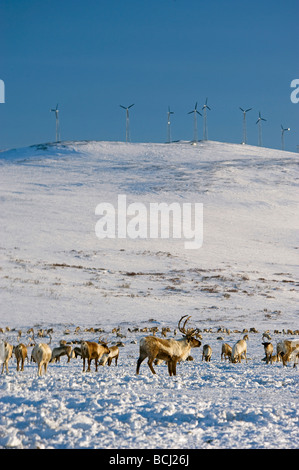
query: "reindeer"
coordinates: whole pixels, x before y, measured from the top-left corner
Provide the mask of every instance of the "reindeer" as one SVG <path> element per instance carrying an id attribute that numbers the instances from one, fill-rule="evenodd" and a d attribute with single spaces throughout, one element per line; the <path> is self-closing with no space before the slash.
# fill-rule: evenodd
<path id="1" fill-rule="evenodd" d="M 230 360 L 232 352 L 232 348 L 228 343 L 224 343 L 222 344 L 221 355 L 221 361 L 222 361 L 224 357 L 224 359 L 225 361 L 227 357 Z"/>
<path id="2" fill-rule="evenodd" d="M 272 343 L 268 342 L 262 342 L 263 347 L 264 345 L 265 356 L 264 360 L 265 360 L 268 365 L 270 361 L 271 365 L 272 363 L 273 346 Z"/>
<path id="3" fill-rule="evenodd" d="M 4 341 L 3 346 L 4 355 L 3 360 L 2 371 L 2 375 L 4 371 L 4 368 L 6 368 L 6 372 L 8 375 L 8 363 L 11 357 L 12 357 L 13 349 L 13 345 L 12 345 L 6 341 Z"/>
<path id="4" fill-rule="evenodd" d="M 118 359 L 119 355 L 119 349 L 117 345 L 109 347 L 110 352 L 108 353 L 104 353 L 101 359 L 99 364 L 104 366 L 108 361 L 108 366 L 111 366 L 112 361 L 114 358 L 115 362 L 115 366 L 117 366 Z"/>
<path id="5" fill-rule="evenodd" d="M 50 362 L 52 354 L 52 351 L 49 345 L 45 343 L 40 343 L 35 345 L 32 351 L 31 360 L 32 360 L 38 364 L 38 376 L 42 376 L 42 368 L 44 368 L 44 372 L 46 375 L 48 363 Z"/>
<path id="6" fill-rule="evenodd" d="M 186 315 L 179 320 L 178 327 L 179 331 L 183 334 L 183 338 L 178 340 L 159 338 L 155 336 L 149 336 L 145 337 L 140 340 L 140 353 L 137 362 L 136 374 L 138 375 L 141 363 L 148 357 L 148 365 L 152 373 L 156 374 L 155 370 L 153 367 L 153 362 L 157 359 L 165 360 L 168 365 L 169 376 L 176 375 L 176 362 L 185 360 L 189 355 L 191 348 L 200 347 L 201 343 L 200 341 L 194 338 L 194 336 L 198 331 L 198 329 L 188 329 L 186 332 L 186 324 L 190 318 Z M 184 318 L 186 319 L 182 328 L 181 323 Z"/>
<path id="7" fill-rule="evenodd" d="M 66 355 L 68 358 L 67 362 L 70 362 L 71 358 L 75 357 L 75 354 L 72 349 L 71 345 L 61 344 L 59 345 L 61 346 L 53 348 L 52 352 L 51 363 L 54 362 L 60 362 L 60 357 Z"/>
<path id="8" fill-rule="evenodd" d="M 16 346 L 13 347 L 13 351 L 15 355 L 17 363 L 17 367 L 16 370 L 19 371 L 19 370 L 23 371 L 24 369 L 24 364 L 26 357 L 28 361 L 28 356 L 27 347 L 22 343 L 21 343 Z M 21 364 L 21 370 L 20 367 L 20 362 Z"/>
<path id="9" fill-rule="evenodd" d="M 247 363 L 247 347 L 246 338 L 244 337 L 248 336 L 246 334 L 243 338 L 235 343 L 232 349 L 230 360 L 233 363 L 241 362 L 242 357 L 243 359 L 244 357 Z"/>
<path id="10" fill-rule="evenodd" d="M 82 357 L 82 354 L 81 347 L 74 347 L 73 349 L 74 357 L 77 358 L 78 356 Z"/>
<path id="11" fill-rule="evenodd" d="M 92 360 L 94 359 L 95 361 L 95 370 L 97 373 L 98 367 L 98 361 L 102 356 L 105 353 L 109 354 L 110 350 L 107 345 L 103 343 L 99 344 L 95 342 L 85 341 L 83 341 L 81 345 L 81 353 L 83 361 L 83 372 L 85 372 L 85 359 L 87 359 L 88 367 L 86 372 L 90 372 L 90 365 Z"/>
<path id="12" fill-rule="evenodd" d="M 297 356 L 299 351 L 299 340 L 283 340 L 278 343 L 277 344 L 277 357 L 282 360 L 283 364 L 283 366 L 286 366 L 288 361 L 293 357 L 294 357 L 294 367 L 296 367 L 297 360 Z"/>
<path id="13" fill-rule="evenodd" d="M 202 357 L 202 361 L 210 362 L 210 361 L 212 354 L 212 349 L 210 345 L 206 344 L 203 347 Z"/>

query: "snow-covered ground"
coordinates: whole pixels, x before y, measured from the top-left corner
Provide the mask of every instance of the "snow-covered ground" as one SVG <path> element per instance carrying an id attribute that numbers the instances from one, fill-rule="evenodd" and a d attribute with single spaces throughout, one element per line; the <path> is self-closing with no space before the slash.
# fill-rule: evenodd
<path id="1" fill-rule="evenodd" d="M 69 142 L 40 145 L 0 153 L 0 327 L 4 329 L 0 337 L 15 345 L 19 342 L 29 344 L 30 330 L 53 329 L 51 347 L 56 347 L 61 339 L 71 341 L 107 339 L 110 345 L 122 340 L 118 365 L 99 367 L 99 372 L 82 373 L 82 360 L 62 358 L 60 363 L 50 364 L 47 375 L 38 378 L 36 363 L 26 363 L 24 372 L 17 372 L 15 357 L 9 363 L 9 374 L 0 375 L 0 447 L 27 448 L 189 449 L 210 448 L 299 448 L 298 414 L 298 369 L 278 363 L 267 365 L 263 360 L 262 334 L 269 330 L 274 348 L 280 339 L 297 337 L 298 323 L 298 154 L 263 148 L 207 141 L 194 146 L 186 142 L 167 144 L 128 144 L 116 142 Z M 196 250 L 185 249 L 183 239 L 98 239 L 95 233 L 97 204 L 105 202 L 117 205 L 118 195 L 126 195 L 128 203 L 203 203 L 203 246 Z M 191 314 L 190 325 L 202 330 L 202 344 L 211 344 L 213 351 L 211 363 L 201 362 L 202 347 L 192 351 L 193 360 L 179 364 L 177 377 L 169 377 L 166 365 L 158 365 L 155 377 L 143 361 L 139 376 L 135 374 L 142 328 L 157 327 L 161 337 L 161 327 L 171 327 L 171 337 L 180 317 Z M 243 329 L 249 330 L 248 363 L 232 364 L 220 360 L 222 341 L 232 344 L 243 337 Z M 49 342 L 51 338 L 46 334 L 42 341 Z"/>

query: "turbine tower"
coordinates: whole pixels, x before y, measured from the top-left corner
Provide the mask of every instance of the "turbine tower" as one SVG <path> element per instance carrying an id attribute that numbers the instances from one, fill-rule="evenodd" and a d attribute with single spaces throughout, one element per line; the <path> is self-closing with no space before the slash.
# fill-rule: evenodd
<path id="1" fill-rule="evenodd" d="M 282 150 L 284 150 L 284 132 L 286 131 L 290 131 L 290 128 L 284 128 L 281 124 L 281 136 L 282 146 Z"/>
<path id="2" fill-rule="evenodd" d="M 202 109 L 203 109 L 204 113 L 204 119 L 203 136 L 203 140 L 208 140 L 208 136 L 207 119 L 207 109 L 211 110 L 211 109 L 207 104 L 208 99 L 207 97 L 204 105 Z"/>
<path id="3" fill-rule="evenodd" d="M 170 123 L 171 125 L 170 120 L 170 115 L 175 113 L 170 111 L 170 107 L 168 105 L 167 120 L 167 125 L 168 137 L 167 142 L 170 143 L 171 141 L 171 134 Z"/>
<path id="4" fill-rule="evenodd" d="M 56 122 L 56 142 L 59 142 L 60 140 L 60 134 L 59 119 L 59 115 L 58 104 L 57 104 L 55 109 L 52 109 L 49 111 L 54 112 L 55 112 Z"/>
<path id="5" fill-rule="evenodd" d="M 259 116 L 257 122 L 256 120 L 256 124 L 258 124 L 258 145 L 261 146 L 262 146 L 262 132 L 261 121 L 265 121 L 267 120 L 261 117 L 261 113 L 259 111 Z"/>
<path id="6" fill-rule="evenodd" d="M 197 122 L 197 114 L 198 114 L 202 116 L 200 112 L 197 109 L 197 101 L 194 108 L 195 109 L 187 113 L 190 114 L 194 113 L 194 139 L 193 143 L 196 144 L 198 141 Z"/>
<path id="7" fill-rule="evenodd" d="M 130 133 L 129 116 L 129 109 L 135 105 L 133 104 L 131 104 L 131 105 L 127 107 L 120 105 L 120 107 L 126 110 L 126 142 L 129 142 L 130 140 Z"/>
<path id="8" fill-rule="evenodd" d="M 246 113 L 252 109 L 253 108 L 249 108 L 245 110 L 242 108 L 239 109 L 243 112 L 243 140 L 242 144 L 246 144 L 247 142 L 247 137 L 246 120 Z"/>

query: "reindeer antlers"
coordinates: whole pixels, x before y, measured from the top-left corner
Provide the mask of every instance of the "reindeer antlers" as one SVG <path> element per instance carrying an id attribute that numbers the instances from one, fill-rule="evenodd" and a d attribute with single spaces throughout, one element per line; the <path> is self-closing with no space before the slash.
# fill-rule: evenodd
<path id="1" fill-rule="evenodd" d="M 108 337 L 106 337 L 103 341 L 102 337 L 99 337 L 98 343 L 102 344 L 103 345 L 107 345 L 108 343 Z"/>
<path id="2" fill-rule="evenodd" d="M 185 326 L 188 321 L 191 317 L 190 315 L 188 318 L 188 315 L 183 315 L 185 316 L 182 316 L 178 323 L 178 328 L 181 333 L 186 334 Z M 181 322 L 184 318 L 186 318 L 187 316 L 187 318 L 184 323 L 183 327 L 180 326 Z"/>
<path id="3" fill-rule="evenodd" d="M 186 332 L 186 327 L 185 329 L 186 324 L 191 317 L 192 316 L 185 315 L 183 316 L 182 316 L 178 323 L 178 328 L 180 332 L 186 336 L 191 337 L 193 336 L 199 331 L 198 328 L 188 329 Z M 186 319 L 184 323 L 183 327 L 180 326 L 181 322 L 185 317 Z"/>

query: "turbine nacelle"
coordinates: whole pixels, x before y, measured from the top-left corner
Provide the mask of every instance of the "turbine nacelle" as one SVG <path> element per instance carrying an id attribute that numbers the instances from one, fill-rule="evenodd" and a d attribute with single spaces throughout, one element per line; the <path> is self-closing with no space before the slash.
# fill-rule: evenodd
<path id="1" fill-rule="evenodd" d="M 265 121 L 267 120 L 261 117 L 261 113 L 259 111 L 259 116 L 257 122 L 256 120 L 256 124 L 260 122 L 261 121 Z"/>
<path id="2" fill-rule="evenodd" d="M 198 104 L 196 101 L 195 105 L 194 110 L 193 110 L 189 112 L 188 113 L 188 114 L 192 114 L 192 113 L 196 114 L 196 113 L 200 115 L 202 114 L 197 110 L 197 104 Z"/>
<path id="3" fill-rule="evenodd" d="M 244 115 L 248 112 L 254 108 L 249 108 L 245 110 L 244 109 L 240 107 L 239 109 L 244 113 Z"/>
<path id="4" fill-rule="evenodd" d="M 207 105 L 208 98 L 207 97 L 205 103 L 202 108 L 202 109 L 206 109 L 206 108 L 210 110 L 212 109 Z"/>
<path id="5" fill-rule="evenodd" d="M 58 108 L 58 104 L 57 104 L 55 109 L 50 109 L 50 112 L 55 112 L 56 114 L 57 115 L 59 111 Z"/>
<path id="6" fill-rule="evenodd" d="M 126 107 L 122 105 L 120 105 L 120 107 L 128 111 L 130 108 L 134 106 L 134 104 L 129 105 L 131 106 Z"/>

